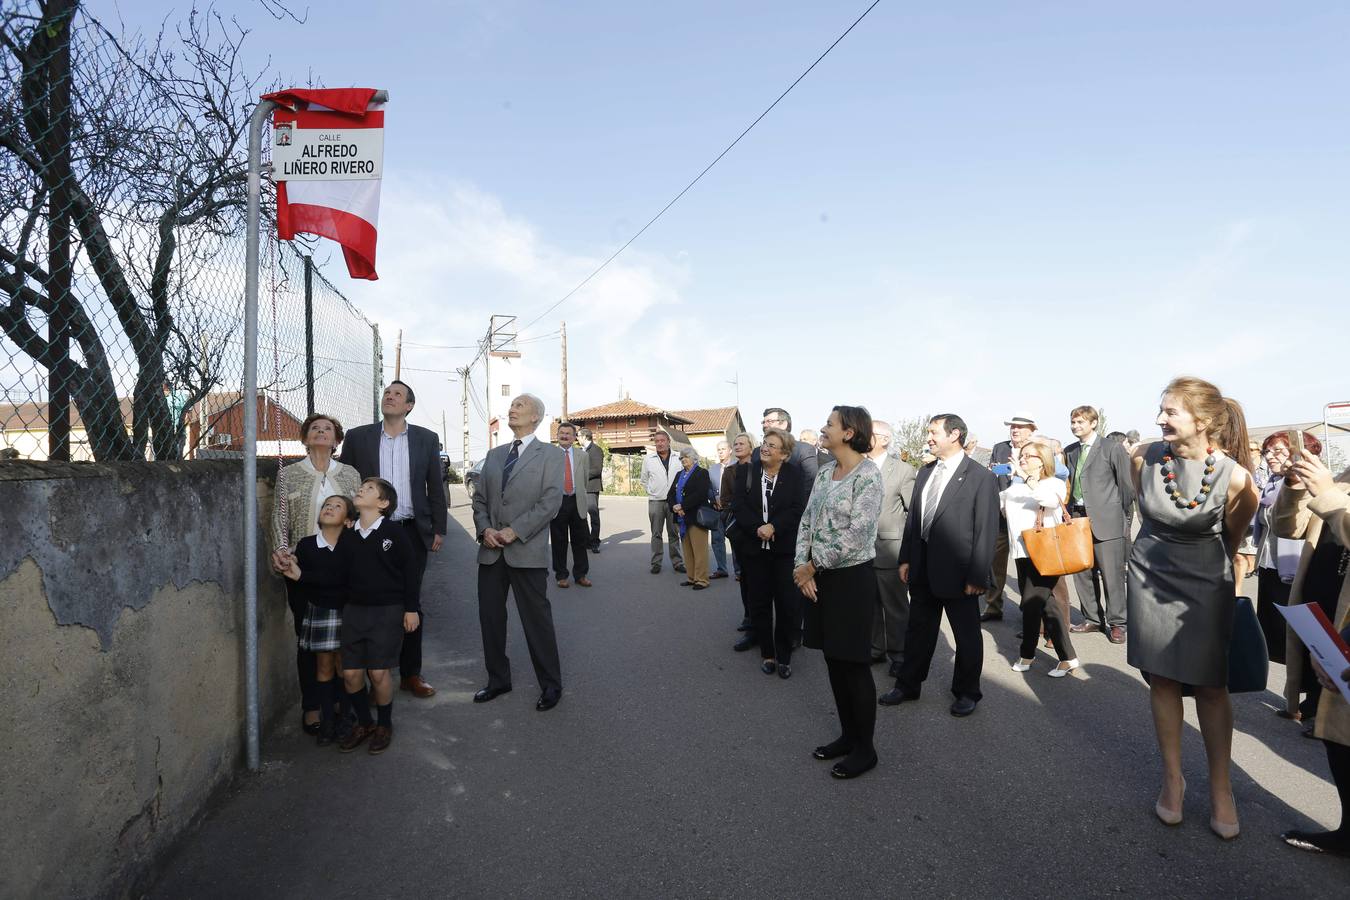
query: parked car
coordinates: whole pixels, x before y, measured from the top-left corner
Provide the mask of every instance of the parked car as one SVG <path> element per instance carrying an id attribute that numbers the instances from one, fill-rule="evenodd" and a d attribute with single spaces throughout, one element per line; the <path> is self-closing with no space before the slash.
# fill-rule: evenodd
<path id="1" fill-rule="evenodd" d="M 471 503 L 475 495 L 482 475 L 484 460 L 480 460 L 465 472 L 465 480 L 466 491 Z"/>

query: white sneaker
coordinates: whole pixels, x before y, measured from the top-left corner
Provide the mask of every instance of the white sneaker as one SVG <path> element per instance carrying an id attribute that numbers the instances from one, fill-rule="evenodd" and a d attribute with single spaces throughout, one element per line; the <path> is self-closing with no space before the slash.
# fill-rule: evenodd
<path id="1" fill-rule="evenodd" d="M 1059 665 L 1068 667 L 1063 668 L 1057 667 L 1049 671 L 1048 676 L 1056 678 L 1061 678 L 1067 676 L 1070 672 L 1079 668 L 1081 664 L 1077 658 L 1065 661 Z"/>
<path id="2" fill-rule="evenodd" d="M 1032 660 L 1022 660 L 1020 659 L 1012 665 L 1012 671 L 1019 672 L 1024 672 L 1029 671 L 1032 667 Z"/>

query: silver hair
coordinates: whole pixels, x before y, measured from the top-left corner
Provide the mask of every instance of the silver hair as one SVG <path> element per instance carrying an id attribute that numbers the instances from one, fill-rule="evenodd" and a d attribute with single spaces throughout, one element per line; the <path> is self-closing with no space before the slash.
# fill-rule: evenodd
<path id="1" fill-rule="evenodd" d="M 679 455 L 681 459 L 692 458 L 697 465 L 700 459 L 698 451 L 691 447 L 680 448 Z"/>
<path id="2" fill-rule="evenodd" d="M 878 426 L 883 430 L 887 445 L 893 442 L 894 438 L 894 431 L 891 425 L 883 420 L 873 419 L 873 428 L 874 434 L 881 436 L 883 432 L 878 430 Z"/>
<path id="3" fill-rule="evenodd" d="M 525 399 L 530 401 L 534 408 L 538 417 L 538 421 L 543 422 L 546 412 L 545 404 L 537 395 L 526 393 L 517 396 L 517 399 Z"/>

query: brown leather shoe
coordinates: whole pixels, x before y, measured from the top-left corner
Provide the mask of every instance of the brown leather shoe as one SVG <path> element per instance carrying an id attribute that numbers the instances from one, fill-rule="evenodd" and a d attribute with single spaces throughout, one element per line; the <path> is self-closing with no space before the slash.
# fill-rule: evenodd
<path id="1" fill-rule="evenodd" d="M 569 581 L 566 579 L 559 579 L 555 582 L 559 588 L 565 589 L 569 588 Z"/>
<path id="2" fill-rule="evenodd" d="M 400 690 L 410 692 L 417 698 L 424 699 L 434 696 L 437 691 L 420 675 L 401 679 Z"/>
<path id="3" fill-rule="evenodd" d="M 1085 622 L 1078 624 L 1071 624 L 1069 629 L 1071 633 L 1077 634 L 1099 632 L 1103 630 L 1101 626 L 1095 623 L 1089 622 Z"/>
<path id="4" fill-rule="evenodd" d="M 372 755 L 376 755 L 381 753 L 388 749 L 392 740 L 392 729 L 387 727 L 377 725 L 374 729 L 368 751 Z"/>
<path id="5" fill-rule="evenodd" d="M 584 576 L 576 579 L 577 586 L 588 587 L 593 587 L 593 582 L 588 578 Z"/>
<path id="6" fill-rule="evenodd" d="M 1126 640 L 1126 629 L 1124 626 L 1116 625 L 1110 627 L 1109 638 L 1110 642 L 1114 644 L 1123 644 Z"/>
<path id="7" fill-rule="evenodd" d="M 341 753 L 348 753 L 354 751 L 358 746 L 374 733 L 376 729 L 376 725 L 363 725 L 358 723 L 339 744 L 338 748 Z"/>

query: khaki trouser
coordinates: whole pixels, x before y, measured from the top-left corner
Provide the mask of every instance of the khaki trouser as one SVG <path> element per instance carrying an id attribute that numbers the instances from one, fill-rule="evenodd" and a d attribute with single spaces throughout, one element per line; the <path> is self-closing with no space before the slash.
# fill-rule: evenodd
<path id="1" fill-rule="evenodd" d="M 706 586 L 709 584 L 709 555 L 710 547 L 708 530 L 691 524 L 687 526 L 686 533 L 682 540 L 682 545 L 688 580 L 694 584 Z"/>

